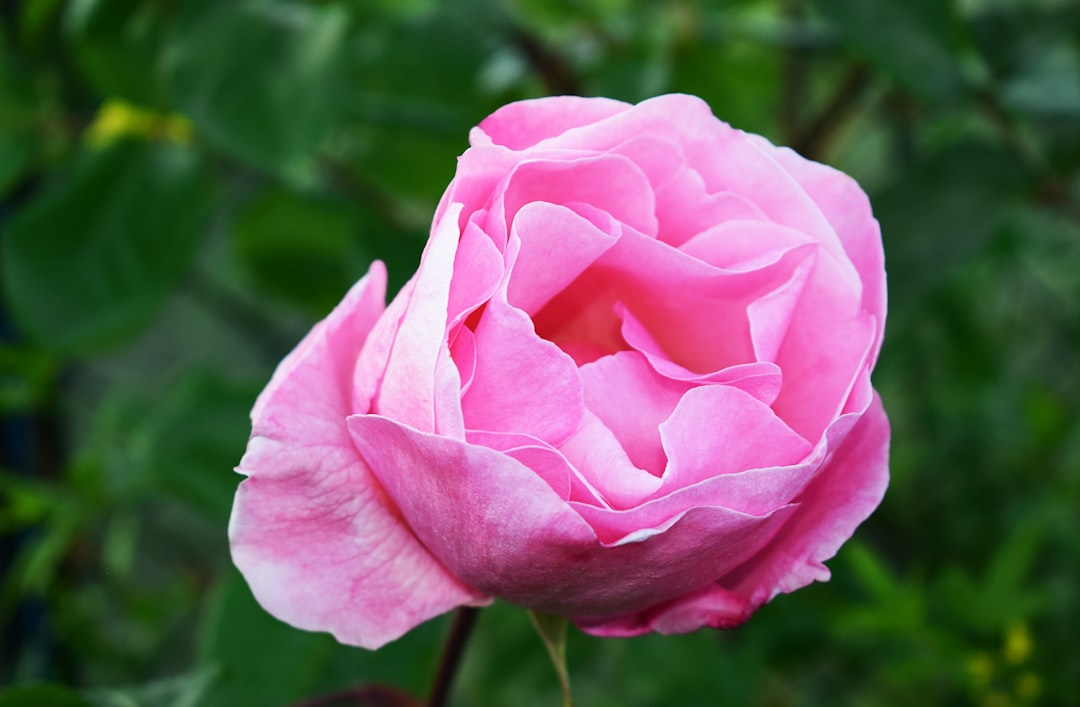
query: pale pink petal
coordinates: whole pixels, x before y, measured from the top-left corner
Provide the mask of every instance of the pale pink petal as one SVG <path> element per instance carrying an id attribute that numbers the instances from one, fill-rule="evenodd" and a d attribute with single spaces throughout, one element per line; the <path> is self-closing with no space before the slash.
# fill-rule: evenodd
<path id="1" fill-rule="evenodd" d="M 343 643 L 375 648 L 400 636 L 414 626 L 459 605 L 483 603 L 488 599 L 448 573 L 402 522 L 368 468 L 355 451 L 344 420 L 356 410 L 349 391 L 356 356 L 383 308 L 386 272 L 378 262 L 327 319 L 317 325 L 301 344 L 283 361 L 253 410 L 253 436 L 237 471 L 247 475 L 237 492 L 229 529 L 233 561 L 249 582 L 256 599 L 271 613 L 298 628 L 331 632 Z"/>
<path id="2" fill-rule="evenodd" d="M 775 263 L 786 253 L 815 242 L 803 232 L 770 222 L 739 219 L 720 222 L 696 235 L 679 247 L 680 251 L 716 267 L 730 271 L 746 271 L 757 270 Z"/>
<path id="3" fill-rule="evenodd" d="M 397 332 L 374 407 L 378 412 L 425 430 L 434 430 L 460 415 L 457 400 L 441 399 L 442 409 L 436 407 L 436 387 L 447 392 L 452 383 L 436 380 L 437 364 L 441 356 L 449 359 L 447 348 L 447 309 L 456 247 L 460 236 L 457 219 L 460 206 L 454 204 L 435 230 L 425 249 L 408 304 Z M 463 435 L 463 430 L 451 428 L 445 430 L 448 434 Z M 442 367 L 442 373 L 449 374 L 457 369 L 451 365 Z"/>
<path id="4" fill-rule="evenodd" d="M 816 260 L 808 258 L 798 265 L 789 280 L 770 292 L 763 295 L 748 306 L 748 316 L 755 355 L 759 362 L 772 362 L 777 360 L 780 349 L 784 342 L 793 317 Z"/>
<path id="5" fill-rule="evenodd" d="M 536 336 L 528 316 L 499 298 L 490 300 L 475 330 L 476 362 L 471 385 L 461 400 L 466 429 L 529 434 L 557 446 L 577 429 L 583 410 L 583 395 L 576 365 L 570 357 L 553 344 Z"/>

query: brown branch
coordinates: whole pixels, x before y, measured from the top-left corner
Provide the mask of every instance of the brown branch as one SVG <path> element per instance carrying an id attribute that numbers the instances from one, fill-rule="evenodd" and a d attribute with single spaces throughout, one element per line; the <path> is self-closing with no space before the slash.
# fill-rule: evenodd
<path id="1" fill-rule="evenodd" d="M 828 142 L 832 139 L 849 116 L 860 98 L 871 83 L 871 72 L 865 65 L 857 64 L 851 68 L 832 97 L 817 117 L 801 130 L 797 134 L 791 145 L 797 152 L 811 159 L 817 158 L 825 152 Z"/>
<path id="2" fill-rule="evenodd" d="M 548 92 L 553 95 L 580 95 L 582 91 L 580 82 L 574 71 L 565 60 L 537 38 L 518 27 L 510 26 L 507 30 L 514 43 L 527 60 L 529 64 L 539 76 Z"/>

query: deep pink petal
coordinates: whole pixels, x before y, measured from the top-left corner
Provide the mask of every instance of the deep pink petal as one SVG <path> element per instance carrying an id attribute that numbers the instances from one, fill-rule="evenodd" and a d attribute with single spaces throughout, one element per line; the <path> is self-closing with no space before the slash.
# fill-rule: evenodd
<path id="1" fill-rule="evenodd" d="M 601 637 L 631 637 L 653 632 L 670 635 L 694 632 L 704 627 L 723 629 L 733 628 L 744 622 L 755 609 L 747 598 L 714 583 L 705 588 L 642 612 L 612 619 L 594 619 L 576 620 L 576 625 L 588 634 Z"/>
<path id="2" fill-rule="evenodd" d="M 747 312 L 750 304 L 790 279 L 797 266 L 817 250 L 815 243 L 800 244 L 780 253 L 773 262 L 750 271 L 726 271 L 632 230 L 626 230 L 617 244 L 597 260 L 596 276 L 642 325 L 667 354 L 668 359 L 693 372 L 710 373 L 730 366 L 755 361 L 755 356 Z"/>
<path id="3" fill-rule="evenodd" d="M 484 603 L 487 597 L 459 582 L 429 553 L 404 524 L 352 444 L 344 419 L 355 410 L 349 391 L 355 357 L 383 308 L 386 272 L 378 262 L 327 319 L 317 325 L 301 344 L 282 362 L 253 410 L 253 434 L 238 470 L 247 476 L 237 491 L 229 531 L 233 560 L 248 581 L 257 600 L 273 615 L 299 628 L 331 632 L 343 643 L 375 648 L 400 636 L 413 627 L 458 605 Z"/>

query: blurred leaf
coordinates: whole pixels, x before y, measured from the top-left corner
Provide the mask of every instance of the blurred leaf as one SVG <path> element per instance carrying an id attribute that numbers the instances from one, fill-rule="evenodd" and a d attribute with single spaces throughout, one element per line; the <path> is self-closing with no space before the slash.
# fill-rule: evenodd
<path id="1" fill-rule="evenodd" d="M 154 412 L 133 454 L 137 460 L 136 466 L 149 472 L 161 487 L 223 526 L 228 519 L 236 486 L 242 478 L 233 471 L 244 451 L 244 444 L 250 432 L 249 414 L 258 391 L 255 387 L 228 381 L 215 375 L 199 373 L 182 380 Z"/>
<path id="2" fill-rule="evenodd" d="M 37 96 L 27 76 L 15 67 L 15 62 L 7 55 L 8 51 L 0 37 L 0 199 L 6 194 L 30 168 L 37 149 L 36 140 L 38 127 L 37 122 Z"/>
<path id="3" fill-rule="evenodd" d="M 261 167 L 288 173 L 299 169 L 337 124 L 343 91 L 343 55 L 348 19 L 341 7 L 266 0 L 248 0 L 214 4 L 178 27 L 165 59 L 170 86 L 182 112 L 193 121 L 198 132 L 223 151 Z"/>
<path id="4" fill-rule="evenodd" d="M 701 41 L 692 42 L 680 47 L 675 57 L 670 87 L 672 91 L 685 92 L 700 96 L 708 102 L 716 115 L 736 127 L 768 136 L 777 132 L 776 116 L 780 93 L 780 54 L 775 48 L 739 37 L 714 37 L 706 34 Z"/>
<path id="5" fill-rule="evenodd" d="M 319 679 L 323 677 L 336 645 L 327 635 L 301 631 L 278 621 L 265 612 L 255 601 L 242 578 L 235 572 L 230 574 L 214 598 L 200 648 L 201 664 L 220 667 L 222 677 L 212 687 L 202 703 L 203 707 L 232 707 L 236 705 L 269 705 L 284 704 L 319 690 Z"/>
<path id="6" fill-rule="evenodd" d="M 152 0 L 74 0 L 68 5 L 66 17 L 67 28 L 73 37 L 79 67 L 103 95 L 123 98 L 138 104 L 157 107 L 162 101 L 162 89 L 157 70 L 157 51 L 161 43 L 160 6 Z"/>
<path id="7" fill-rule="evenodd" d="M 72 169 L 14 217 L 7 226 L 0 247 L 4 288 L 14 314 L 27 333 L 54 351 L 69 353 L 98 349 L 132 334 L 151 319 L 190 264 L 202 237 L 207 186 L 196 155 L 171 145 L 125 143 L 81 155 Z"/>
<path id="8" fill-rule="evenodd" d="M 0 507 L 0 533 L 11 533 L 38 523 L 47 517 L 64 498 L 64 493 L 55 487 L 6 471 L 0 470 L 0 497 L 5 501 Z"/>
<path id="9" fill-rule="evenodd" d="M 77 693 L 57 685 L 41 685 L 16 687 L 0 692 L 0 707 L 96 707 L 92 703 L 87 701 Z"/>
<path id="10" fill-rule="evenodd" d="M 1070 120 L 1074 129 L 1080 120 L 1080 50 L 1074 45 L 1062 42 L 1046 48 L 1031 58 L 1004 90 L 1004 100 L 1017 110 L 1047 118 Z"/>
<path id="11" fill-rule="evenodd" d="M 968 261 L 978 257 L 989 245 L 995 229 L 1001 224 L 1004 211 L 1026 184 L 1029 177 L 1026 168 L 1011 154 L 981 143 L 958 143 L 950 146 L 902 175 L 895 183 L 873 198 L 874 211 L 881 224 L 890 281 L 902 283 L 902 288 L 893 288 L 891 300 L 898 310 L 911 306 L 919 295 Z"/>
<path id="12" fill-rule="evenodd" d="M 351 108 L 360 122 L 353 161 L 380 187 L 397 196 L 421 200 L 429 213 L 455 172 L 456 158 L 468 145 L 468 130 L 499 105 L 501 96 L 484 94 L 479 76 L 485 64 L 499 49 L 501 40 L 487 3 L 471 0 L 468 13 L 462 4 L 407 22 L 369 28 L 358 36 L 351 63 L 353 92 Z"/>
<path id="13" fill-rule="evenodd" d="M 210 687 L 218 676 L 218 671 L 212 668 L 203 668 L 185 675 L 125 689 L 96 689 L 88 691 L 88 700 L 96 707 L 200 707 Z"/>
<path id="14" fill-rule="evenodd" d="M 241 260 L 251 274 L 257 286 L 266 292 L 305 306 L 311 313 L 322 314 L 330 310 L 365 269 L 372 258 L 366 251 L 364 242 L 377 234 L 367 232 L 358 208 L 351 204 L 314 195 L 309 196 L 278 189 L 266 192 L 250 204 L 239 216 L 233 228 L 234 242 Z"/>
<path id="15" fill-rule="evenodd" d="M 18 348 L 0 345 L 0 413 L 15 411 L 27 412 L 43 403 L 50 392 L 55 375 L 55 362 L 44 352 L 30 347 Z"/>
<path id="16" fill-rule="evenodd" d="M 945 97 L 958 88 L 961 79 L 955 56 L 959 26 L 954 14 L 953 3 L 936 0 L 812 0 L 821 14 L 836 26 L 848 42 L 906 87 L 926 97 L 937 98 Z"/>

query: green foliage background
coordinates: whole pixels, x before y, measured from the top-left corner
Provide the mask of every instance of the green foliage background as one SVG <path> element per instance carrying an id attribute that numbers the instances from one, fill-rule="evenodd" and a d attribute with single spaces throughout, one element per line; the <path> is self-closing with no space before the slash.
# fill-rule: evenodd
<path id="1" fill-rule="evenodd" d="M 272 707 L 371 680 L 426 692 L 448 623 L 435 620 L 375 654 L 281 625 L 260 610 L 228 560 L 225 530 L 251 403 L 277 361 L 377 257 L 388 262 L 394 288 L 412 274 L 436 203 L 474 124 L 507 100 L 566 91 L 634 100 L 669 91 L 697 93 L 726 121 L 849 171 L 867 188 L 883 226 L 890 282 L 889 334 L 875 378 L 893 422 L 892 484 L 883 506 L 831 563 L 834 579 L 777 599 L 736 632 L 601 641 L 571 631 L 568 657 L 579 705 L 1076 705 L 1080 577 L 1080 6 L 1067 0 L 452 0 L 6 0 L 0 3 L 0 416 L 0 686 L 0 706 Z M 524 612 L 499 604 L 483 613 L 454 694 L 458 705 L 558 705 L 558 684 Z"/>

